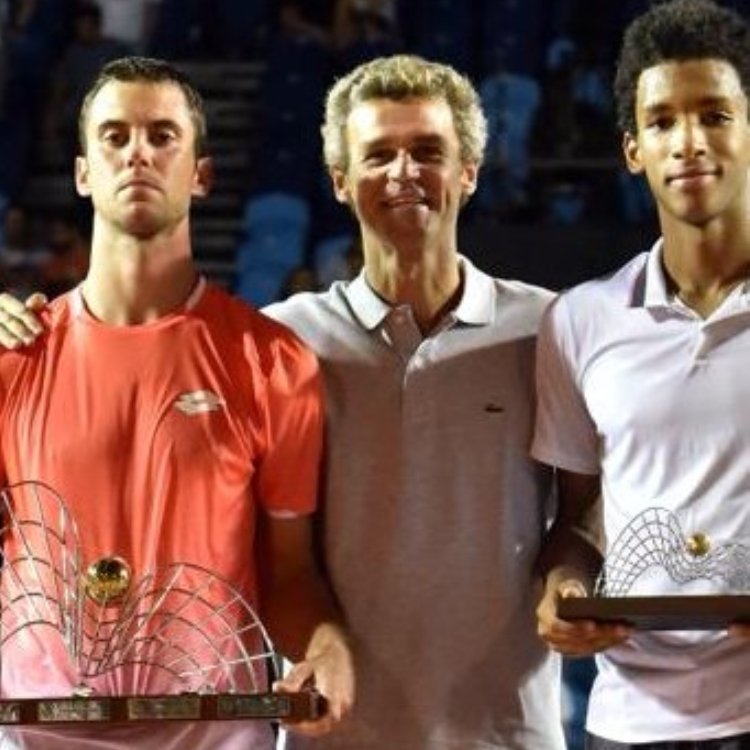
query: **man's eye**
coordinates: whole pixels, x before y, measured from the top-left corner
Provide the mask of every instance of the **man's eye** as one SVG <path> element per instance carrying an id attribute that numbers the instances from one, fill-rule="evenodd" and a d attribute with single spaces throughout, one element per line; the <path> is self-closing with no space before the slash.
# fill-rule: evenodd
<path id="1" fill-rule="evenodd" d="M 723 111 L 712 111 L 703 114 L 701 118 L 703 123 L 710 126 L 719 126 L 731 121 L 731 116 Z"/>
<path id="2" fill-rule="evenodd" d="M 413 153 L 413 158 L 417 161 L 425 163 L 433 163 L 441 161 L 443 156 L 442 150 L 436 146 L 426 146 L 417 148 Z"/>
<path id="3" fill-rule="evenodd" d="M 382 150 L 370 152 L 365 155 L 365 163 L 372 165 L 381 165 L 385 164 L 389 161 L 390 157 L 389 152 Z"/>
<path id="4" fill-rule="evenodd" d="M 647 127 L 657 130 L 666 130 L 670 128 L 673 123 L 673 118 L 665 116 L 660 116 L 652 119 L 647 122 Z"/>
<path id="5" fill-rule="evenodd" d="M 120 131 L 112 130 L 110 131 L 105 131 L 102 136 L 102 140 L 106 143 L 112 146 L 118 147 L 124 145 L 126 142 L 126 135 Z"/>
<path id="6" fill-rule="evenodd" d="M 154 142 L 158 144 L 163 145 L 175 140 L 176 136 L 174 132 L 170 130 L 162 130 L 155 133 L 153 137 Z"/>

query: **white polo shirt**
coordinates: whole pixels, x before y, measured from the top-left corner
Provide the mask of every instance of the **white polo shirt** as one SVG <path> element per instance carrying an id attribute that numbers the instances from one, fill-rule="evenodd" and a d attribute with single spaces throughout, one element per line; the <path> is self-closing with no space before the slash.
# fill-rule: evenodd
<path id="1" fill-rule="evenodd" d="M 633 517 L 649 507 L 663 507 L 675 513 L 686 536 L 700 531 L 709 535 L 714 548 L 729 542 L 750 543 L 750 374 L 750 283 L 741 284 L 706 320 L 668 293 L 662 265 L 661 240 L 649 254 L 641 254 L 612 276 L 588 282 L 561 295 L 544 318 L 538 348 L 538 418 L 532 452 L 539 461 L 584 475 L 601 473 L 606 537 L 610 545 Z M 708 739 L 750 731 L 750 649 L 746 641 L 720 633 L 638 633 L 624 645 L 602 653 L 589 708 L 588 729 L 596 735 L 623 742 Z M 651 569 L 631 593 L 686 593 L 666 575 Z M 724 591 L 722 581 L 696 581 L 688 593 Z"/>
<path id="2" fill-rule="evenodd" d="M 528 457 L 533 421 L 533 365 L 537 324 L 552 294 L 528 285 L 491 279 L 463 259 L 464 290 L 460 303 L 431 334 L 423 337 L 408 306 L 392 307 L 374 293 L 362 274 L 351 283 L 337 282 L 325 294 L 300 294 L 265 311 L 291 327 L 319 356 L 326 385 L 328 432 L 324 506 L 326 560 L 335 590 L 353 633 L 359 692 L 353 715 L 340 730 L 315 741 L 290 737 L 293 748 L 364 750 L 488 750 L 493 749 L 560 750 L 563 746 L 559 713 L 558 666 L 536 635 L 532 570 L 548 516 L 549 473 Z"/>

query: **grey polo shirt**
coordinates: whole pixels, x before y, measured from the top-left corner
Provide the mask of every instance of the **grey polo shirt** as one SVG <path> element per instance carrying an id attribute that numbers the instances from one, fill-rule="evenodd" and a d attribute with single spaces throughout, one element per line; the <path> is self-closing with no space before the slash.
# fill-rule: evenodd
<path id="1" fill-rule="evenodd" d="M 317 748 L 424 750 L 428 748 L 558 750 L 563 744 L 558 712 L 558 666 L 536 637 L 532 569 L 548 514 L 549 474 L 528 457 L 532 426 L 535 335 L 539 320 L 553 294 L 528 285 L 490 278 L 461 257 L 464 286 L 461 301 L 427 337 L 422 335 L 408 306 L 392 307 L 373 292 L 363 274 L 351 282 L 337 282 L 323 294 L 302 293 L 265 311 L 295 330 L 319 356 L 325 380 L 327 403 L 327 458 L 324 505 L 325 553 L 331 579 L 354 635 L 359 684 L 354 716 L 343 729 L 310 744 Z M 307 746 L 307 740 L 294 739 L 294 747 Z"/>

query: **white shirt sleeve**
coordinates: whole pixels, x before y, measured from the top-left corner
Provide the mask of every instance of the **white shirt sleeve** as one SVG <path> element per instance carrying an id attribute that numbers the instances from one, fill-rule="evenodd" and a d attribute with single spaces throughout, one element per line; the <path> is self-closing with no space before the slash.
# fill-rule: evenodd
<path id="1" fill-rule="evenodd" d="M 600 474 L 600 442 L 596 427 L 590 416 L 581 387 L 582 357 L 580 342 L 576 339 L 566 295 L 562 295 L 548 309 L 543 317 L 537 343 L 536 373 L 537 405 L 535 432 L 531 451 L 534 458 L 544 463 L 569 471 L 584 474 Z"/>

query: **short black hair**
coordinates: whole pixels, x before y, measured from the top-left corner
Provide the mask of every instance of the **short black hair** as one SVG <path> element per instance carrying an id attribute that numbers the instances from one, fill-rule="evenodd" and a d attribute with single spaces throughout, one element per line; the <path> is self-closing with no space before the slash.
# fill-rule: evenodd
<path id="1" fill-rule="evenodd" d="M 750 26 L 737 12 L 720 6 L 711 0 L 670 0 L 654 6 L 633 21 L 626 29 L 618 61 L 614 85 L 618 122 L 622 130 L 633 133 L 637 131 L 635 112 L 636 92 L 641 73 L 646 69 L 665 62 L 710 59 L 725 61 L 734 66 L 746 96 L 750 85 Z"/>
<path id="2" fill-rule="evenodd" d="M 201 95 L 184 72 L 169 62 L 154 58 L 132 56 L 113 60 L 105 64 L 85 96 L 79 115 L 79 140 L 82 153 L 86 152 L 86 125 L 92 102 L 101 89 L 111 81 L 123 82 L 172 83 L 178 86 L 184 94 L 195 130 L 195 142 L 194 147 L 196 156 L 202 156 L 206 150 L 207 130 L 205 108 Z"/>

